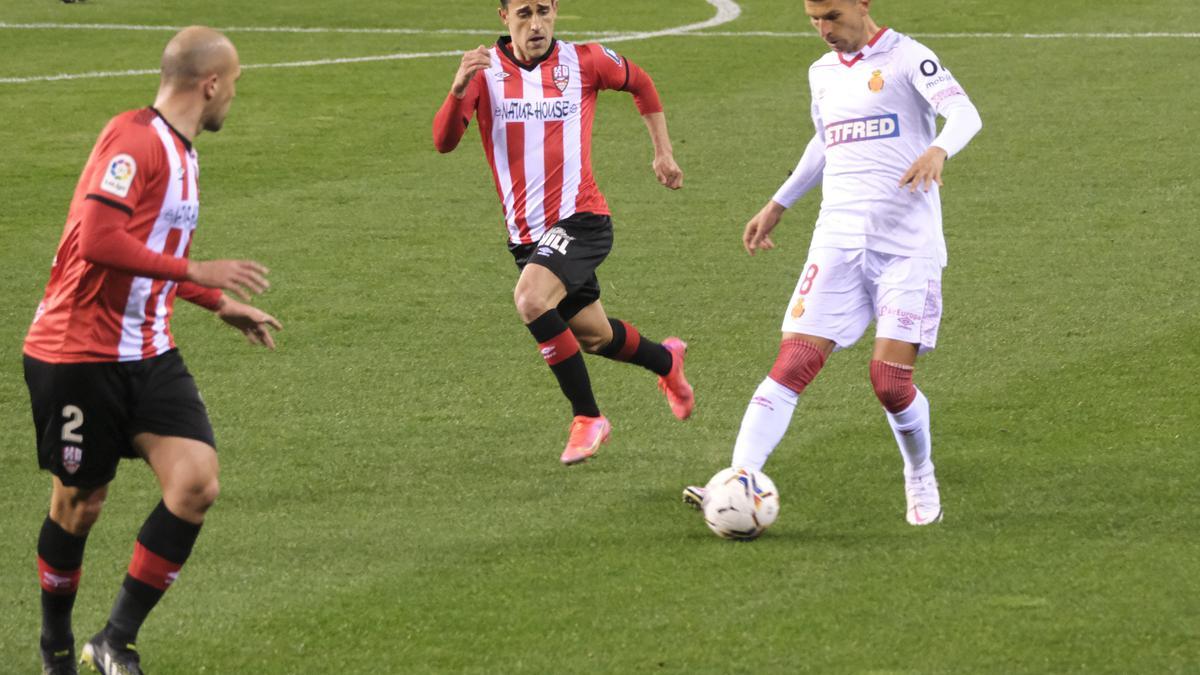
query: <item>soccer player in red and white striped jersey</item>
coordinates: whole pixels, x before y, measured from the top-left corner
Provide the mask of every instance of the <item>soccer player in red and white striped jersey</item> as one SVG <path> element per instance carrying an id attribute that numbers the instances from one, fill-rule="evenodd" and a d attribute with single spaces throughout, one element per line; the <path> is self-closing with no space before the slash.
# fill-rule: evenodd
<path id="1" fill-rule="evenodd" d="M 599 301 L 600 288 L 595 271 L 612 248 L 611 212 L 591 172 L 592 132 L 597 92 L 607 89 L 631 92 L 649 131 L 655 154 L 653 168 L 659 183 L 672 190 L 681 188 L 683 175 L 675 160 L 659 95 L 649 75 L 619 54 L 598 44 L 575 44 L 553 38 L 558 0 L 501 0 L 499 15 L 510 33 L 490 49 L 482 46 L 463 55 L 451 89 L 435 119 L 433 131 L 435 147 L 443 153 L 455 150 L 473 117 L 477 119 L 484 148 L 503 208 L 510 249 L 521 272 L 514 294 L 517 309 L 570 402 L 575 415 L 561 462 L 571 465 L 589 458 L 608 437 L 612 427 L 598 409 L 580 350 L 645 367 L 656 374 L 674 414 L 682 420 L 690 416 L 695 399 L 682 371 L 686 343 L 672 337 L 659 344 L 643 338 L 631 324 L 608 317 Z"/>
<path id="2" fill-rule="evenodd" d="M 45 673 L 75 673 L 71 616 L 87 537 L 98 516 L 121 457 L 142 457 L 156 474 L 163 496 L 139 532 L 128 571 L 105 628 L 84 646 L 83 660 L 104 673 L 141 671 L 134 643 L 142 622 L 181 570 L 218 491 L 218 466 L 214 438 L 203 401 L 175 346 L 170 323 L 176 296 L 211 310 L 257 345 L 275 346 L 269 329 L 282 327 L 273 316 L 223 294 L 226 289 L 244 298 L 267 289 L 266 268 L 247 260 L 192 261 L 188 258 L 199 210 L 199 163 L 192 141 L 202 130 L 219 131 L 229 109 L 240 72 L 236 50 L 226 37 L 208 28 L 190 27 L 174 36 L 163 53 L 161 82 L 154 106 L 122 113 L 108 123 L 92 151 L 77 186 L 44 295 L 24 343 L 24 370 L 31 397 L 41 467 L 53 473 L 51 504 L 38 540 L 38 564 L 42 595 L 42 650 Z"/>

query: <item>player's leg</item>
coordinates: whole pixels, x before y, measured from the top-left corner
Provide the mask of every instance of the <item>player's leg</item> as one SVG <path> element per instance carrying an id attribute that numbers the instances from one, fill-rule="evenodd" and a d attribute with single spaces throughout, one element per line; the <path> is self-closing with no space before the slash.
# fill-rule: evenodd
<path id="1" fill-rule="evenodd" d="M 575 416 L 596 417 L 600 416 L 578 340 L 557 308 L 567 294 L 567 289 L 557 275 L 549 268 L 536 264 L 528 264 L 523 270 L 514 291 L 514 300 L 518 313 L 537 343 L 542 356 L 556 377 L 564 395 L 570 402 Z"/>
<path id="2" fill-rule="evenodd" d="M 732 466 L 761 470 L 770 455 L 781 441 L 789 426 L 800 395 L 815 378 L 834 349 L 835 341 L 815 335 L 785 332 L 782 337 L 776 360 L 769 374 L 759 385 L 750 401 L 740 427 L 731 462 Z"/>
<path id="3" fill-rule="evenodd" d="M 613 360 L 635 364 L 653 372 L 659 376 L 659 386 L 666 396 L 673 413 L 680 419 L 688 419 L 694 407 L 694 393 L 684 374 L 683 366 L 687 348 L 687 344 L 677 337 L 669 337 L 660 344 L 641 336 L 635 327 L 624 321 L 608 317 L 598 300 L 578 312 L 569 323 L 584 350 Z"/>
<path id="4" fill-rule="evenodd" d="M 934 348 L 941 315 L 940 265 L 931 260 L 876 255 L 872 267 L 877 269 L 878 286 L 876 299 L 877 333 L 870 369 L 871 384 L 884 409 L 904 463 L 906 499 L 906 519 L 913 525 L 933 524 L 941 520 L 942 511 L 932 454 L 929 400 L 912 382 L 918 354 Z"/>
<path id="5" fill-rule="evenodd" d="M 872 315 L 871 297 L 864 284 L 862 264 L 865 258 L 862 251 L 827 248 L 812 248 L 787 309 L 782 327 L 783 334 L 775 362 L 769 374 L 758 386 L 748 405 L 739 430 L 731 461 L 732 466 L 761 470 L 789 427 L 801 393 L 809 386 L 833 351 L 853 345 L 866 330 Z M 705 489 L 693 486 L 684 490 L 684 502 L 700 508 Z"/>
<path id="6" fill-rule="evenodd" d="M 38 569 L 41 591 L 42 625 L 40 642 L 44 671 L 50 673 L 75 673 L 74 644 L 71 616 L 81 576 L 84 551 L 89 532 L 99 518 L 107 492 L 107 486 L 85 488 L 65 486 L 56 475 L 53 482 L 49 513 L 43 522 L 37 543 Z"/>
<path id="7" fill-rule="evenodd" d="M 144 522 L 138 534 L 129 567 L 105 627 L 85 648 L 85 657 L 89 662 L 102 661 L 111 656 L 115 661 L 137 664 L 135 643 L 140 629 L 151 611 L 176 579 L 191 553 L 208 510 L 219 493 L 217 453 L 211 445 L 195 439 L 157 435 L 143 432 L 135 437 L 134 444 L 155 473 L 162 490 L 162 498 Z"/>
<path id="8" fill-rule="evenodd" d="M 782 327 L 783 334 L 776 360 L 769 374 L 760 384 L 749 404 L 734 449 L 732 465 L 760 470 L 787 430 L 800 395 L 814 379 L 834 350 L 851 346 L 860 338 L 871 320 L 870 296 L 864 286 L 862 274 L 863 252 L 843 249 L 813 248 L 810 253 L 786 312 Z"/>
<path id="9" fill-rule="evenodd" d="M 42 524 L 37 543 L 38 570 L 42 611 L 41 648 L 45 672 L 75 673 L 72 612 L 81 577 L 84 552 L 89 531 L 98 519 L 119 459 L 129 446 L 121 427 L 125 417 L 123 388 L 115 364 L 52 364 L 24 357 L 24 374 L 29 391 L 37 441 L 39 465 L 53 475 L 50 509 Z"/>
<path id="10" fill-rule="evenodd" d="M 135 455 L 147 461 L 159 481 L 163 497 L 144 522 L 134 544 L 132 557 L 106 626 L 83 647 L 82 661 L 92 665 L 112 663 L 131 672 L 140 672 L 140 658 L 134 645 L 143 622 L 176 577 L 191 553 L 207 511 L 218 493 L 218 466 L 215 440 L 207 412 L 195 383 L 176 350 L 150 359 L 122 364 L 129 388 L 130 416 L 127 428 Z"/>
<path id="11" fill-rule="evenodd" d="M 560 306 L 568 296 L 567 288 L 556 272 L 540 264 L 526 264 L 513 295 L 519 314 L 537 343 L 543 358 L 555 376 L 563 393 L 571 403 L 573 415 L 566 446 L 560 458 L 564 464 L 571 465 L 588 459 L 607 441 L 611 432 L 611 425 L 601 414 L 593 393 L 589 376 L 578 341 L 560 310 Z"/>

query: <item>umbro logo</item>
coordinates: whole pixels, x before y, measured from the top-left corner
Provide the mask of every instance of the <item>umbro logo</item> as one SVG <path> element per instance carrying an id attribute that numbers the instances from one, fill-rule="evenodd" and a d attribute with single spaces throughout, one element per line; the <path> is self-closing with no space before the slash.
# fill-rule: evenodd
<path id="1" fill-rule="evenodd" d="M 511 75 L 507 72 L 502 70 L 493 74 L 494 79 L 497 81 L 506 81 Z"/>

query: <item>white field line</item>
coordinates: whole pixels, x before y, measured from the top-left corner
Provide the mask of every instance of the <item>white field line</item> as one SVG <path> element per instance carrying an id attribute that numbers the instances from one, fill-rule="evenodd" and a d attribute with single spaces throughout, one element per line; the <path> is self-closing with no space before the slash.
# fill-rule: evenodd
<path id="1" fill-rule="evenodd" d="M 714 17 L 706 21 L 658 31 L 627 34 L 612 34 L 604 36 L 606 42 L 616 42 L 642 40 L 720 26 L 735 20 L 741 14 L 741 7 L 733 0 L 705 0 L 718 11 Z M 455 56 L 459 56 L 463 50 L 450 51 L 390 54 L 374 56 L 322 59 L 266 64 L 244 64 L 243 69 L 309 67 L 327 65 Z M 103 78 L 156 74 L 158 70 L 144 69 L 140 70 L 109 71 L 25 77 L 0 78 L 0 84 L 16 84 L 38 82 Z M 177 30 L 172 27 L 158 27 L 164 30 Z M 13 25 L 0 23 L 0 29 Z"/>
<path id="2" fill-rule="evenodd" d="M 922 39 L 1002 39 L 1025 40 L 1086 39 L 1145 39 L 1164 38 L 1193 39 L 1200 38 L 1200 32 L 1151 32 L 1109 33 L 1091 32 L 1033 33 L 977 32 L 949 33 L 904 33 L 910 37 Z M 815 35 L 812 31 L 800 32 L 742 31 L 709 31 L 707 32 L 690 32 L 685 35 L 691 37 L 777 37 L 781 38 L 808 37 Z"/>
<path id="3" fill-rule="evenodd" d="M 610 31 L 596 31 L 585 33 L 560 32 L 561 35 L 584 35 L 603 38 L 610 43 L 641 40 L 669 36 L 702 37 L 759 37 L 798 38 L 811 36 L 812 32 L 732 31 L 705 31 L 735 21 L 741 15 L 741 7 L 733 0 L 705 0 L 718 11 L 710 20 L 656 31 L 625 33 Z M 1084 32 L 1040 33 L 960 32 L 956 33 L 910 33 L 912 37 L 923 39 L 1005 39 L 1028 40 L 1085 39 L 1200 39 L 1198 32 L 1137 32 L 1115 33 Z M 293 27 L 226 27 L 220 29 L 224 32 L 382 34 L 421 35 L 493 35 L 496 30 L 379 28 Z M 458 56 L 462 50 L 406 53 L 260 64 L 244 64 L 243 69 L 265 69 L 292 68 Z M 19 24 L 0 22 L 0 29 L 37 30 L 81 30 L 178 31 L 180 26 L 120 24 L 42 23 Z M 0 84 L 9 84 L 132 76 L 158 74 L 157 68 L 38 76 L 0 78 Z"/>
<path id="4" fill-rule="evenodd" d="M 785 32 L 775 31 L 716 31 L 696 32 L 730 22 L 740 15 L 741 9 L 736 3 L 725 0 L 709 0 L 718 10 L 717 16 L 703 23 L 658 31 L 634 33 L 615 31 L 558 31 L 559 35 L 568 36 L 579 35 L 629 40 L 668 35 L 714 37 L 809 37 L 810 31 Z M 1067 32 L 1045 33 L 983 32 L 947 32 L 943 33 L 906 33 L 912 37 L 924 39 L 1027 39 L 1034 40 L 1057 39 L 1137 39 L 1169 38 L 1200 39 L 1200 32 Z M 221 32 L 235 33 L 240 32 L 298 34 L 372 34 L 397 35 L 497 35 L 500 30 L 455 29 L 373 28 L 262 26 L 232 27 L 218 27 Z M 23 30 L 98 30 L 172 32 L 180 30 L 183 26 L 159 25 L 84 23 L 10 23 L 0 21 L 0 29 Z"/>
<path id="5" fill-rule="evenodd" d="M 289 27 L 285 26 L 247 27 L 234 27 L 215 28 L 223 33 L 272 33 L 295 34 L 367 34 L 402 35 L 499 35 L 503 30 L 453 29 L 376 28 L 316 27 Z M 23 30 L 94 30 L 161 32 L 177 32 L 185 26 L 125 24 L 49 23 L 14 23 L 0 22 L 0 29 Z M 628 34 L 620 31 L 602 31 L 580 32 L 560 31 L 556 34 L 565 35 L 615 36 Z"/>

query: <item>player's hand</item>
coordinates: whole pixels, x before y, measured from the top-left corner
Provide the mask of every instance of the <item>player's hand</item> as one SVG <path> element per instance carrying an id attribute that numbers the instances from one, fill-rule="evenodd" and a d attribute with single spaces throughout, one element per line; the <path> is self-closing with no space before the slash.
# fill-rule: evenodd
<path id="1" fill-rule="evenodd" d="M 268 272 L 267 268 L 255 261 L 241 260 L 214 260 L 210 261 L 188 261 L 187 280 L 209 288 L 217 288 L 234 293 L 244 300 L 249 300 L 251 295 L 260 294 L 266 291 L 270 285 L 265 276 Z"/>
<path id="2" fill-rule="evenodd" d="M 939 187 L 943 185 L 941 174 L 948 155 L 944 149 L 936 146 L 931 146 L 911 166 L 902 177 L 898 187 L 902 188 L 908 185 L 910 193 L 914 193 L 920 187 L 927 193 L 935 182 Z"/>
<path id="3" fill-rule="evenodd" d="M 283 326 L 276 318 L 257 308 L 237 301 L 225 296 L 217 310 L 217 314 L 224 322 L 241 331 L 252 345 L 262 345 L 274 351 L 275 345 L 270 329 L 281 330 Z"/>
<path id="4" fill-rule="evenodd" d="M 683 173 L 681 169 L 674 160 L 673 155 L 667 154 L 662 155 L 656 155 L 652 165 L 654 171 L 657 179 L 660 184 L 675 191 L 683 187 Z"/>
<path id="5" fill-rule="evenodd" d="M 776 246 L 769 235 L 780 221 L 785 208 L 772 200 L 757 213 L 746 225 L 743 236 L 743 245 L 748 254 L 753 256 L 757 250 L 770 250 Z"/>
<path id="6" fill-rule="evenodd" d="M 460 99 L 464 97 L 470 81 L 479 70 L 488 68 L 491 64 L 491 57 L 488 49 L 481 45 L 475 49 L 464 53 L 462 58 L 452 86 L 452 93 L 455 97 Z"/>

